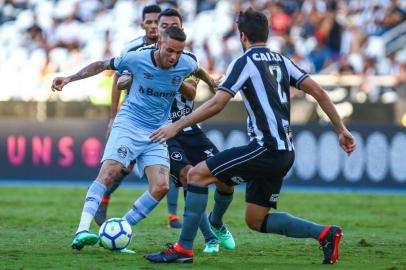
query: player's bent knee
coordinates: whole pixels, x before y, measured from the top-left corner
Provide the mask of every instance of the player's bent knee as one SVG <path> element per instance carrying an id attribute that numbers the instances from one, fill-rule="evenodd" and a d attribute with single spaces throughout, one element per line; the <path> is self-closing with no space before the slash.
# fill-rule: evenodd
<path id="1" fill-rule="evenodd" d="M 159 200 L 163 198 L 169 191 L 169 184 L 167 183 L 163 183 L 161 184 L 157 184 L 153 186 L 152 185 L 151 191 L 151 195 L 155 198 L 159 199 Z"/>
<path id="2" fill-rule="evenodd" d="M 101 172 L 97 178 L 98 181 L 103 184 L 107 186 L 111 185 L 119 176 L 120 174 L 120 170 L 110 169 L 109 170 L 105 170 Z"/>
<path id="3" fill-rule="evenodd" d="M 247 219 L 245 220 L 248 227 L 252 230 L 260 232 L 262 223 L 262 219 L 261 221 L 257 220 L 249 220 Z"/>
<path id="4" fill-rule="evenodd" d="M 201 180 L 201 176 L 197 168 L 196 167 L 192 167 L 187 173 L 187 183 L 190 184 L 198 184 L 200 181 Z"/>
<path id="5" fill-rule="evenodd" d="M 181 169 L 179 173 L 179 180 L 182 184 L 184 187 L 187 183 L 187 176 L 190 169 L 193 168 L 191 165 L 187 165 L 187 166 Z"/>

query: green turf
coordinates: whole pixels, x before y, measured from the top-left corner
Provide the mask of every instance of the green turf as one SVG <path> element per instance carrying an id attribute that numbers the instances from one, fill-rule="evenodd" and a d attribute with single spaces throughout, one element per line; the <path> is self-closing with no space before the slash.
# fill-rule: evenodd
<path id="1" fill-rule="evenodd" d="M 279 202 L 279 211 L 286 211 L 292 214 L 321 223 L 332 223 L 341 225 L 344 230 L 340 261 L 334 266 L 321 266 L 322 254 L 315 240 L 292 239 L 274 235 L 269 235 L 252 232 L 244 224 L 243 192 L 237 192 L 234 201 L 225 218 L 237 244 L 237 249 L 233 251 L 222 250 L 217 255 L 207 255 L 202 253 L 203 243 L 200 234 L 195 244 L 196 252 L 194 265 L 160 265 L 149 263 L 142 258 L 145 253 L 161 250 L 166 242 L 176 242 L 179 231 L 166 228 L 166 203 L 164 202 L 145 220 L 134 228 L 134 238 L 130 247 L 138 252 L 134 255 L 120 254 L 96 247 L 86 248 L 79 252 L 71 250 L 70 244 L 78 222 L 86 189 L 82 187 L 78 188 L 58 187 L 22 187 L 0 186 L 0 269 L 184 269 L 188 268 L 201 269 L 347 269 L 406 269 L 406 195 L 368 195 L 349 193 L 283 192 Z M 118 190 L 113 198 L 109 217 L 120 217 L 127 211 L 141 190 L 127 189 Z M 93 231 L 97 232 L 97 227 L 93 226 Z M 211 210 L 212 203 L 208 203 Z"/>

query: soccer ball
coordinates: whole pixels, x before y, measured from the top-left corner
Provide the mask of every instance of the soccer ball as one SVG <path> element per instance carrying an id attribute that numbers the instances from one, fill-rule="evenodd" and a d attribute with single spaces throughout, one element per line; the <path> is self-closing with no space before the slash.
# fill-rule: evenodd
<path id="1" fill-rule="evenodd" d="M 132 236 L 132 230 L 130 224 L 126 220 L 119 218 L 112 218 L 105 221 L 101 226 L 99 232 L 100 242 L 103 247 L 110 250 L 119 250 L 127 247 L 131 240 Z"/>

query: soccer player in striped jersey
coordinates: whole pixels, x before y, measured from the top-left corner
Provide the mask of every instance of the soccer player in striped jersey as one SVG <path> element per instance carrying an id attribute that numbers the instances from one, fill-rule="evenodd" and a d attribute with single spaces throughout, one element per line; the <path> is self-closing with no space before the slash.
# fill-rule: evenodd
<path id="1" fill-rule="evenodd" d="M 290 108 L 289 87 L 293 86 L 313 96 L 330 119 L 337 132 L 340 145 L 347 154 L 351 154 L 355 148 L 355 139 L 344 125 L 326 92 L 308 75 L 287 58 L 277 53 L 272 52 L 265 46 L 268 36 L 268 21 L 263 13 L 250 9 L 240 13 L 237 23 L 240 34 L 240 39 L 245 53 L 230 64 L 225 78 L 215 96 L 189 115 L 173 123 L 157 129 L 150 137 L 152 141 L 163 142 L 174 136 L 181 129 L 209 118 L 221 111 L 233 96 L 239 91 L 242 96 L 248 115 L 248 133 L 252 141 L 245 146 L 228 149 L 200 163 L 190 170 L 187 177 L 188 185 L 184 223 L 178 242 L 167 250 L 144 256 L 151 262 L 180 262 L 184 263 L 193 261 L 193 245 L 199 221 L 206 208 L 209 184 L 221 182 L 231 186 L 246 182 L 246 202 L 245 221 L 250 229 L 264 233 L 274 233 L 296 238 L 313 238 L 319 241 L 324 253 L 323 264 L 331 264 L 337 261 L 339 254 L 339 246 L 343 230 L 337 226 L 317 224 L 282 212 L 270 212 L 271 208 L 276 208 L 283 179 L 293 164 L 294 158 L 294 150 L 290 125 Z M 222 223 L 222 218 L 227 208 L 222 205 L 215 204 L 210 216 L 211 222 Z"/>

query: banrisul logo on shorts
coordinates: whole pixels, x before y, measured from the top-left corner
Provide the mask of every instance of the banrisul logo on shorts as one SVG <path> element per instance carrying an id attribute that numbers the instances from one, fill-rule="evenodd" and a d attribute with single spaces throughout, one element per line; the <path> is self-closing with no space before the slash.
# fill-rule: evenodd
<path id="1" fill-rule="evenodd" d="M 176 96 L 176 91 L 167 92 L 163 92 L 157 91 L 151 88 L 145 88 L 141 86 L 140 86 L 138 90 L 141 94 L 146 94 L 147 96 L 162 97 L 172 97 Z"/>
<path id="2" fill-rule="evenodd" d="M 123 146 L 120 146 L 117 151 L 120 157 L 121 158 L 125 158 L 127 156 L 128 152 L 127 147 Z"/>

